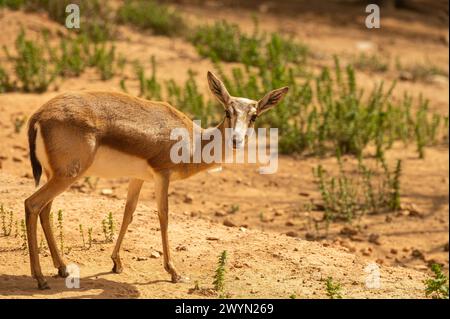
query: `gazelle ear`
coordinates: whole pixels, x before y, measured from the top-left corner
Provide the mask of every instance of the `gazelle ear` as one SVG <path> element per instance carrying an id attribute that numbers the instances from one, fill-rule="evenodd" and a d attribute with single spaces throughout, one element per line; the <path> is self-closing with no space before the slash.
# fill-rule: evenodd
<path id="1" fill-rule="evenodd" d="M 274 90 L 273 90 L 266 94 L 258 103 L 258 109 L 257 111 L 258 115 L 259 115 L 267 111 L 277 105 L 286 94 L 289 90 L 288 87 L 284 87 Z"/>
<path id="2" fill-rule="evenodd" d="M 208 71 L 207 76 L 208 80 L 208 84 L 211 91 L 226 108 L 230 99 L 230 95 L 222 81 L 217 78 L 212 72 Z"/>

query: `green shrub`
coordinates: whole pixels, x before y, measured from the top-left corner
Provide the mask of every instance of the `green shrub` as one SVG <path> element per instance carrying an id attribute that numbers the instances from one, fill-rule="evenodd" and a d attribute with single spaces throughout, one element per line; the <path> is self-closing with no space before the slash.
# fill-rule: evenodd
<path id="1" fill-rule="evenodd" d="M 381 57 L 379 55 L 373 54 L 360 53 L 359 55 L 354 58 L 353 64 L 355 68 L 355 69 L 372 72 L 376 72 L 380 73 L 388 71 L 389 67 L 389 63 L 388 60 Z"/>
<path id="2" fill-rule="evenodd" d="M 12 82 L 7 72 L 7 71 L 4 70 L 2 66 L 0 66 L 0 93 L 4 93 L 13 91 L 15 88 L 15 83 Z"/>
<path id="3" fill-rule="evenodd" d="M 334 282 L 333 278 L 332 277 L 328 277 L 326 281 L 326 292 L 327 296 L 331 299 L 342 299 L 341 290 L 341 286 L 339 282 Z"/>
<path id="4" fill-rule="evenodd" d="M 434 299 L 449 299 L 449 289 L 448 278 L 442 271 L 442 266 L 437 264 L 433 264 L 431 268 L 434 274 L 434 278 L 428 279 L 425 282 L 426 287 L 425 289 L 425 293 L 427 297 L 431 296 Z"/>
<path id="5" fill-rule="evenodd" d="M 220 255 L 218 261 L 213 283 L 215 291 L 223 296 L 224 291 L 225 287 L 225 277 L 226 269 L 225 269 L 227 258 L 227 251 L 223 251 Z"/>
<path id="6" fill-rule="evenodd" d="M 119 23 L 126 24 L 131 24 L 141 29 L 151 29 L 155 34 L 171 36 L 179 35 L 186 30 L 186 25 L 181 15 L 176 11 L 165 5 L 160 4 L 155 1 L 130 0 L 126 0 L 117 12 L 117 19 Z"/>
<path id="7" fill-rule="evenodd" d="M 85 57 L 83 51 L 83 46 L 81 42 L 80 38 L 71 38 L 67 39 L 63 38 L 60 42 L 60 56 L 56 58 L 58 66 L 59 74 L 64 77 L 78 76 L 84 71 L 87 66 Z"/>
<path id="8" fill-rule="evenodd" d="M 345 170 L 339 154 L 338 157 L 339 171 L 337 175 L 331 175 L 320 165 L 313 169 L 313 174 L 322 199 L 324 210 L 323 218 L 317 222 L 317 226 L 321 223 L 325 223 L 326 229 L 332 221 L 342 221 L 351 222 L 365 214 L 374 214 L 398 210 L 400 207 L 400 190 L 401 162 L 399 159 L 395 169 L 392 173 L 388 167 L 384 158 L 376 159 L 376 164 L 374 168 L 369 168 L 359 157 L 358 168 L 354 173 L 350 173 L 350 170 Z"/>
<path id="9" fill-rule="evenodd" d="M 431 81 L 433 76 L 443 76 L 448 78 L 448 70 L 443 69 L 438 66 L 430 61 L 422 62 L 418 62 L 410 64 L 403 64 L 397 58 L 396 64 L 396 68 L 399 73 L 399 77 L 406 80 L 426 82 Z"/>
<path id="10" fill-rule="evenodd" d="M 135 69 L 136 75 L 139 81 L 140 92 L 139 93 L 140 96 L 150 100 L 154 99 L 157 100 L 161 99 L 161 86 L 158 82 L 156 76 L 156 61 L 154 56 L 152 56 L 151 61 L 151 77 L 146 79 L 144 68 L 140 63 L 135 62 Z"/>
<path id="11" fill-rule="evenodd" d="M 305 62 L 308 51 L 306 46 L 291 39 L 284 38 L 276 33 L 268 34 L 260 32 L 258 28 L 258 22 L 256 19 L 253 33 L 249 35 L 242 32 L 237 24 L 232 24 L 222 20 L 210 25 L 204 25 L 197 28 L 194 33 L 189 39 L 195 46 L 200 55 L 211 59 L 216 62 L 220 61 L 231 62 L 241 62 L 248 66 L 257 66 L 266 68 L 270 68 L 281 60 L 288 62 L 301 63 Z"/>
<path id="12" fill-rule="evenodd" d="M 169 102 L 184 112 L 188 114 L 193 118 L 201 121 L 203 125 L 208 126 L 214 123 L 217 119 L 217 112 L 214 111 L 219 109 L 212 100 L 206 100 L 199 90 L 195 78 L 194 71 L 188 70 L 189 76 L 183 87 L 178 86 L 172 79 L 166 83 L 167 92 Z"/>
<path id="13" fill-rule="evenodd" d="M 38 41 L 33 41 L 25 39 L 25 32 L 22 30 L 17 38 L 15 43 L 16 51 L 16 55 L 12 56 L 4 46 L 4 48 L 9 60 L 13 63 L 17 78 L 20 84 L 20 89 L 26 92 L 35 92 L 40 93 L 46 91 L 49 85 L 55 80 L 57 73 L 57 69 L 53 64 L 51 59 L 47 53 L 48 47 Z M 44 35 L 44 43 L 47 42 Z"/>
<path id="14" fill-rule="evenodd" d="M 9 9 L 16 10 L 22 8 L 25 3 L 25 0 L 0 0 L 0 8 L 3 7 L 8 7 Z"/>

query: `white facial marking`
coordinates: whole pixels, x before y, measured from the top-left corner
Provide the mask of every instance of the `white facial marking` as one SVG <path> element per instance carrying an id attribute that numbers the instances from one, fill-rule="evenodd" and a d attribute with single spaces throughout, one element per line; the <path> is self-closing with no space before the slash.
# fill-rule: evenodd
<path id="1" fill-rule="evenodd" d="M 257 102 L 253 100 L 245 98 L 235 98 L 234 101 L 233 114 L 236 120 L 233 132 L 234 139 L 236 148 L 241 148 L 245 144 L 245 140 L 247 133 L 249 125 L 250 117 L 255 114 L 257 110 L 254 106 Z"/>

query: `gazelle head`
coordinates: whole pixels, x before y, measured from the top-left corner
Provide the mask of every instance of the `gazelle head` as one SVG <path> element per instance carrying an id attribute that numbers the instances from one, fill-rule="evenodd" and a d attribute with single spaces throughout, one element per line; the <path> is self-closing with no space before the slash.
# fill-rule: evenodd
<path id="1" fill-rule="evenodd" d="M 245 145 L 248 129 L 254 126 L 254 123 L 258 116 L 274 107 L 278 104 L 288 91 L 288 87 L 284 87 L 270 91 L 263 98 L 258 101 L 241 97 L 234 97 L 229 94 L 223 82 L 216 77 L 212 72 L 208 72 L 207 77 L 210 90 L 222 104 L 225 110 L 227 125 L 227 127 L 232 129 L 232 135 L 231 139 L 233 148 L 237 149 L 241 148 Z"/>

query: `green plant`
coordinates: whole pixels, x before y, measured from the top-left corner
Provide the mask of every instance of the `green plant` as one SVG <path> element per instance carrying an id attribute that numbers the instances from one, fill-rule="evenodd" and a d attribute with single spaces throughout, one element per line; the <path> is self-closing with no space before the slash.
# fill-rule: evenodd
<path id="1" fill-rule="evenodd" d="M 92 232 L 93 230 L 91 226 L 89 229 L 88 227 L 88 248 L 89 250 L 92 246 L 93 241 L 92 236 Z"/>
<path id="2" fill-rule="evenodd" d="M 63 212 L 62 210 L 58 210 L 57 215 L 57 219 L 58 223 L 57 225 L 58 233 L 58 237 L 60 245 L 60 248 L 61 254 L 64 254 L 64 241 L 63 222 Z"/>
<path id="3" fill-rule="evenodd" d="M 99 70 L 102 80 L 108 80 L 114 75 L 115 71 L 115 65 L 114 63 L 116 58 L 115 51 L 115 45 L 113 44 L 109 45 L 103 42 L 99 44 L 95 43 L 93 46 L 89 46 L 89 44 L 85 44 L 85 50 L 88 56 L 88 66 L 95 67 Z"/>
<path id="4" fill-rule="evenodd" d="M 342 299 L 341 290 L 341 284 L 338 282 L 334 282 L 333 278 L 332 277 L 328 277 L 326 280 L 325 285 L 326 283 L 326 292 L 327 296 L 331 299 Z"/>
<path id="5" fill-rule="evenodd" d="M 226 269 L 225 269 L 227 258 L 227 251 L 223 251 L 220 255 L 218 260 L 217 267 L 215 272 L 213 284 L 215 289 L 217 293 L 223 295 L 224 290 L 225 286 L 225 275 Z"/>
<path id="6" fill-rule="evenodd" d="M 401 204 L 400 201 L 400 180 L 402 169 L 402 161 L 398 159 L 397 163 L 391 183 L 391 189 L 392 189 L 390 198 L 389 203 L 390 208 L 395 211 L 400 209 Z"/>
<path id="7" fill-rule="evenodd" d="M 290 295 L 289 298 L 290 299 L 297 299 L 297 295 L 294 293 Z"/>
<path id="8" fill-rule="evenodd" d="M 155 2 L 157 1 L 126 0 L 118 10 L 117 13 L 117 19 L 120 23 L 127 24 L 131 24 L 143 30 L 148 29 L 152 30 L 156 34 L 171 36 L 182 34 L 186 29 L 186 24 L 179 12 L 165 5 Z"/>
<path id="9" fill-rule="evenodd" d="M 374 72 L 384 72 L 388 71 L 389 67 L 389 64 L 388 60 L 381 57 L 379 55 L 373 54 L 360 53 L 359 55 L 354 58 L 353 64 L 356 69 L 365 71 Z"/>
<path id="10" fill-rule="evenodd" d="M 198 53 L 202 56 L 207 57 L 215 61 L 221 60 L 228 62 L 235 62 L 242 61 L 242 56 L 252 55 L 258 58 L 258 50 L 261 46 L 261 39 L 254 37 L 249 37 L 242 33 L 238 25 L 229 23 L 224 20 L 213 23 L 213 25 L 205 25 L 198 27 L 190 39 L 197 49 Z"/>
<path id="11" fill-rule="evenodd" d="M 26 229 L 25 220 L 23 219 L 21 219 L 21 223 L 20 226 L 21 230 L 21 234 L 20 236 L 22 241 L 21 248 L 23 250 L 28 250 L 27 233 Z"/>
<path id="12" fill-rule="evenodd" d="M 0 64 L 0 93 L 5 93 L 13 91 L 15 88 L 16 84 L 10 80 L 10 78 L 8 74 L 3 68 Z"/>
<path id="13" fill-rule="evenodd" d="M 82 247 L 84 248 L 86 247 L 85 240 L 84 232 L 82 224 L 79 224 L 79 230 L 82 241 Z"/>
<path id="14" fill-rule="evenodd" d="M 399 73 L 400 71 L 400 78 L 401 78 L 413 81 L 418 81 L 427 82 L 432 80 L 433 76 L 441 76 L 448 77 L 448 71 L 437 66 L 432 61 L 418 62 L 411 64 L 402 64 L 398 58 L 396 64 L 396 68 Z"/>
<path id="15" fill-rule="evenodd" d="M 3 236 L 10 236 L 12 232 L 13 222 L 13 212 L 11 211 L 7 212 L 4 208 L 3 204 L 1 204 L 0 207 L 0 217 L 2 228 Z"/>
<path id="16" fill-rule="evenodd" d="M 83 40 L 82 36 L 77 38 L 65 38 L 61 39 L 60 44 L 60 56 L 56 57 L 58 66 L 59 74 L 65 77 L 70 76 L 79 76 L 85 69 L 87 67 L 86 62 L 86 58 L 83 51 Z"/>
<path id="17" fill-rule="evenodd" d="M 233 214 L 239 211 L 240 207 L 238 204 L 232 204 L 229 210 L 228 211 L 229 214 Z"/>
<path id="18" fill-rule="evenodd" d="M 135 70 L 139 83 L 140 87 L 140 91 L 139 95 L 147 99 L 161 99 L 161 86 L 158 82 L 156 76 L 156 61 L 154 56 L 151 56 L 151 77 L 146 79 L 143 65 L 137 62 L 135 64 Z"/>
<path id="19" fill-rule="evenodd" d="M 434 278 L 427 279 L 425 282 L 426 287 L 425 289 L 425 293 L 427 297 L 431 296 L 434 299 L 449 299 L 449 289 L 448 278 L 442 271 L 442 266 L 438 264 L 433 264 L 431 267 L 432 271 L 434 274 Z"/>
<path id="20" fill-rule="evenodd" d="M 358 166 L 356 171 L 352 173 L 344 168 L 340 153 L 337 154 L 339 169 L 338 175 L 331 175 L 320 165 L 313 169 L 313 173 L 323 202 L 324 212 L 322 220 L 316 221 L 316 229 L 319 223 L 324 223 L 327 228 L 331 222 L 341 220 L 349 222 L 361 217 L 365 214 L 372 214 L 395 211 L 400 208 L 400 199 L 401 191 L 400 187 L 401 169 L 401 161 L 398 159 L 394 172 L 390 171 L 384 157 L 379 158 L 375 158 L 376 163 L 373 168 L 368 167 L 363 161 L 362 156 L 358 160 Z"/>
<path id="21" fill-rule="evenodd" d="M 290 39 L 282 37 L 278 33 L 267 34 L 259 31 L 258 20 L 254 18 L 254 29 L 251 34 L 247 34 L 241 31 L 238 25 L 229 23 L 224 20 L 216 22 L 211 25 L 203 25 L 197 28 L 193 34 L 189 39 L 195 46 L 200 55 L 211 59 L 216 62 L 220 61 L 231 62 L 241 62 L 248 66 L 254 66 L 270 68 L 281 59 L 287 62 L 302 64 L 306 61 L 308 50 L 305 45 Z"/>
<path id="22" fill-rule="evenodd" d="M 210 100 L 205 101 L 204 96 L 201 94 L 195 79 L 195 75 L 193 71 L 189 70 L 188 73 L 188 78 L 182 87 L 178 86 L 175 81 L 171 80 L 165 83 L 169 102 L 176 106 L 182 111 L 190 115 L 195 119 L 201 121 L 203 125 L 209 125 L 217 120 L 216 113 L 215 103 Z"/>
<path id="23" fill-rule="evenodd" d="M 16 113 L 11 115 L 11 122 L 13 123 L 14 129 L 14 133 L 19 134 L 23 126 L 26 124 L 27 120 L 27 116 L 21 113 Z"/>
<path id="24" fill-rule="evenodd" d="M 1 0 L 0 3 L 0 8 L 3 7 L 7 7 L 12 10 L 17 10 L 21 8 L 25 4 L 25 0 Z"/>
<path id="25" fill-rule="evenodd" d="M 18 220 L 15 220 L 14 225 L 15 232 L 14 236 L 16 239 L 19 235 L 19 225 Z"/>
<path id="26" fill-rule="evenodd" d="M 12 56 L 6 48 L 5 46 L 4 49 L 9 61 L 13 63 L 17 78 L 19 81 L 21 90 L 28 92 L 35 92 L 40 93 L 46 91 L 49 85 L 54 81 L 57 74 L 57 68 L 53 66 L 52 62 L 46 53 L 46 49 L 45 45 L 37 41 L 33 41 L 25 39 L 25 33 L 22 29 L 15 42 L 17 54 L 18 55 Z M 44 33 L 44 43 L 47 43 L 46 35 Z"/>
<path id="27" fill-rule="evenodd" d="M 108 242 L 112 242 L 114 238 L 115 226 L 114 220 L 113 217 L 112 212 L 109 212 L 106 218 L 102 220 L 102 229 L 105 237 L 105 241 Z"/>

